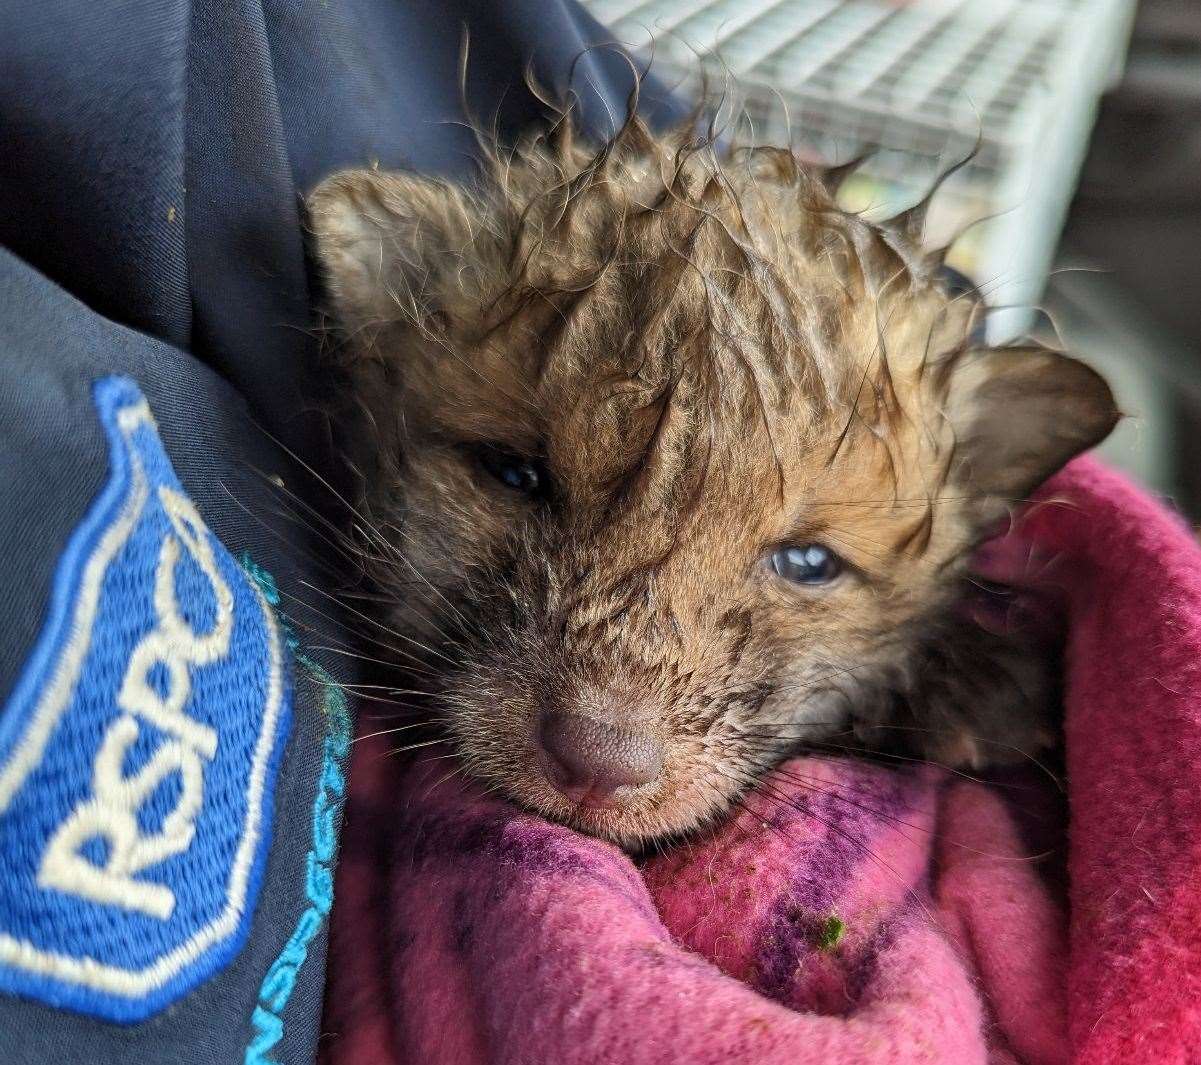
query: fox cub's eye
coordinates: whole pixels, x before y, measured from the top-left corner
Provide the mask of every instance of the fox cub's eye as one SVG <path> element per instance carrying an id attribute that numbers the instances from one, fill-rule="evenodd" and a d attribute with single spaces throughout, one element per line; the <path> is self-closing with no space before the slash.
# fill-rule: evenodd
<path id="1" fill-rule="evenodd" d="M 479 451 L 479 460 L 484 469 L 494 478 L 507 487 L 526 496 L 535 497 L 544 493 L 548 485 L 548 479 L 544 466 L 537 460 L 530 459 L 496 448 L 484 448 Z"/>
<path id="2" fill-rule="evenodd" d="M 790 582 L 807 585 L 820 585 L 830 583 L 843 572 L 843 563 L 837 554 L 821 544 L 812 543 L 778 548 L 771 556 L 771 565 L 776 574 Z"/>

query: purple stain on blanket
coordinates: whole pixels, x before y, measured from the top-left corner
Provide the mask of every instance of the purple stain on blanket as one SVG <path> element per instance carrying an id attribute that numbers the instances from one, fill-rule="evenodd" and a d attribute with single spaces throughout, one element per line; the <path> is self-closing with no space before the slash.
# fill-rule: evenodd
<path id="1" fill-rule="evenodd" d="M 867 862 L 887 870 L 888 858 L 879 852 L 884 836 L 914 818 L 928 793 L 928 786 L 918 773 L 894 770 L 883 772 L 862 766 L 858 772 L 846 774 L 844 780 L 810 790 L 782 812 L 774 827 L 786 832 L 792 827 L 806 830 L 795 864 L 800 873 L 785 886 L 761 929 L 754 970 L 757 989 L 775 1000 L 789 1003 L 800 971 L 822 953 L 819 945 L 824 924 L 842 911 L 843 895 Z M 888 941 L 872 931 L 866 941 L 859 938 L 846 983 L 848 1009 L 867 984 L 876 957 Z"/>
<path id="2" fill-rule="evenodd" d="M 914 915 L 925 916 L 927 908 L 914 902 L 904 909 L 893 915 L 892 919 L 876 925 L 850 962 L 845 975 L 845 991 L 848 1004 L 852 1007 L 859 1002 L 864 992 L 876 974 L 881 958 L 895 941 L 900 927 Z"/>
<path id="3" fill-rule="evenodd" d="M 373 815 L 388 817 L 388 836 L 397 842 L 390 861 L 412 872 L 452 865 L 477 866 L 486 861 L 499 874 L 483 886 L 490 904 L 498 903 L 513 888 L 524 890 L 531 877 L 549 877 L 559 882 L 589 883 L 626 902 L 648 920 L 659 919 L 634 870 L 612 860 L 610 848 L 511 808 L 498 807 L 498 812 L 481 817 L 400 807 L 384 816 L 377 808 Z M 464 923 L 471 921 L 464 901 L 462 910 Z M 459 938 L 466 942 L 466 931 Z"/>

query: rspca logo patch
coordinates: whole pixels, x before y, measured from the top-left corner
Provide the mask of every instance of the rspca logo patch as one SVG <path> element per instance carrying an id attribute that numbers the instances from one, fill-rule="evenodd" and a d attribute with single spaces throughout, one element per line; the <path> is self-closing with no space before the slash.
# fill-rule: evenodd
<path id="1" fill-rule="evenodd" d="M 248 931 L 268 846 L 275 770 L 288 729 L 290 695 L 279 629 L 264 595 L 206 527 L 175 476 L 147 402 L 133 381 L 110 377 L 97 383 L 93 395 L 110 450 L 110 477 L 67 545 L 56 569 L 48 620 L 0 721 L 0 989 L 123 1023 L 142 1019 L 173 1001 L 224 965 L 240 947 Z"/>

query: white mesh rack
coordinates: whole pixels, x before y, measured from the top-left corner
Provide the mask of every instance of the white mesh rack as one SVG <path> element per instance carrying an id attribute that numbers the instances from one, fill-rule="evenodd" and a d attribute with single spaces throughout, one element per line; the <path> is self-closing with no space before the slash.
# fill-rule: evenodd
<path id="1" fill-rule="evenodd" d="M 998 311 L 989 318 L 991 339 L 1005 340 L 1028 329 L 1043 288 L 1101 93 L 1120 68 L 1135 2 L 1129 0 L 630 0 L 583 0 L 586 7 L 633 51 L 654 55 L 654 70 L 685 92 L 695 92 L 702 67 L 709 71 L 711 87 L 733 90 L 744 110 L 737 133 L 739 142 L 791 143 L 835 163 L 874 152 L 842 193 L 850 206 L 884 215 L 920 199 L 936 175 L 978 147 L 973 160 L 945 184 L 931 207 L 926 239 L 938 245 L 976 221 L 957 241 L 950 261 L 978 282 Z"/>

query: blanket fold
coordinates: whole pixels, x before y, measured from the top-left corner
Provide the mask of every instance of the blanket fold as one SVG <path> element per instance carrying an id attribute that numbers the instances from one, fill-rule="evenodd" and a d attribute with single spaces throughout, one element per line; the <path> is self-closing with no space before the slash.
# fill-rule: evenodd
<path id="1" fill-rule="evenodd" d="M 1183 1065 L 1201 1061 L 1201 553 L 1184 525 L 1117 475 L 1089 460 L 1078 460 L 1051 482 L 1005 538 L 980 553 L 981 572 L 1059 603 L 1068 620 L 1066 695 L 1067 801 L 1034 766 L 985 785 L 925 764 L 896 768 L 810 755 L 785 762 L 716 832 L 637 866 L 614 847 L 527 815 L 446 773 L 445 761 L 396 764 L 381 737 L 357 744 L 333 921 L 323 1054 L 328 1065 L 483 1065 L 704 1065 L 986 1063 Z"/>

